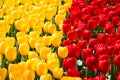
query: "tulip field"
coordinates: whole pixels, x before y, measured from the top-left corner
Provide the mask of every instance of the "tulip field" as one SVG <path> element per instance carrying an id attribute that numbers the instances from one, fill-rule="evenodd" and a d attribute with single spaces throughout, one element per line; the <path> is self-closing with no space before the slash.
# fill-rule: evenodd
<path id="1" fill-rule="evenodd" d="M 0 0 L 0 80 L 120 80 L 120 0 Z"/>

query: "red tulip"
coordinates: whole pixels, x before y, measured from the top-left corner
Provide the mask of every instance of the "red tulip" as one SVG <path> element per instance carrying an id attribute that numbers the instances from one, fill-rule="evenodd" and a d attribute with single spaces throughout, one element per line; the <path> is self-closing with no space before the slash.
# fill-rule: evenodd
<path id="1" fill-rule="evenodd" d="M 89 28 L 92 29 L 96 29 L 97 25 L 97 22 L 94 20 L 88 20 L 88 24 L 87 22 Z"/>
<path id="2" fill-rule="evenodd" d="M 71 31 L 72 29 L 71 28 L 71 24 L 63 24 L 63 28 L 62 26 L 63 32 L 67 34 L 67 32 Z"/>
<path id="3" fill-rule="evenodd" d="M 72 41 L 70 40 L 65 40 L 62 42 L 62 46 L 67 46 L 72 44 Z"/>
<path id="4" fill-rule="evenodd" d="M 101 55 L 100 57 L 99 55 L 98 64 L 98 68 L 100 71 L 101 72 L 105 74 L 110 71 L 110 60 L 108 56 L 109 55 Z"/>
<path id="5" fill-rule="evenodd" d="M 114 57 L 114 61 L 113 59 L 115 65 L 119 68 L 120 68 L 120 55 L 118 55 Z"/>
<path id="6" fill-rule="evenodd" d="M 94 78 L 85 78 L 82 80 L 97 80 Z"/>
<path id="7" fill-rule="evenodd" d="M 63 68 L 66 70 L 74 68 L 76 68 L 76 61 L 75 57 L 69 57 L 71 58 L 67 57 L 69 58 L 64 58 L 62 62 Z"/>
<path id="8" fill-rule="evenodd" d="M 88 30 L 84 30 L 83 33 L 83 38 L 86 40 L 88 40 L 92 38 L 92 32 Z"/>
<path id="9" fill-rule="evenodd" d="M 107 37 L 107 35 L 102 33 L 99 33 L 97 37 L 98 41 L 101 43 L 106 43 Z"/>
<path id="10" fill-rule="evenodd" d="M 74 41 L 78 39 L 78 35 L 76 31 L 69 31 L 67 34 L 68 39 Z"/>
<path id="11" fill-rule="evenodd" d="M 100 76 L 96 76 L 95 79 L 98 80 L 106 80 L 106 77 L 104 76 L 98 75 Z"/>
<path id="12" fill-rule="evenodd" d="M 90 48 L 94 48 L 94 46 L 98 44 L 98 40 L 95 38 L 91 38 L 89 41 L 89 46 Z"/>
<path id="13" fill-rule="evenodd" d="M 75 77 L 80 77 L 80 71 L 76 70 L 78 69 L 73 68 L 72 69 L 68 69 L 67 72 L 66 76 Z"/>
<path id="14" fill-rule="evenodd" d="M 80 47 L 81 51 L 82 49 L 86 49 L 88 44 L 87 45 L 87 40 L 78 40 L 80 41 L 76 44 Z"/>
<path id="15" fill-rule="evenodd" d="M 86 49 L 82 49 L 82 58 L 85 62 L 87 58 L 91 56 L 93 56 L 93 50 L 90 48 Z"/>
<path id="16" fill-rule="evenodd" d="M 114 24 L 111 22 L 107 22 L 105 25 L 105 30 L 108 34 L 113 33 L 114 33 Z"/>
<path id="17" fill-rule="evenodd" d="M 120 72 L 118 72 L 117 76 L 117 80 L 120 80 Z"/>
<path id="18" fill-rule="evenodd" d="M 90 70 L 94 71 L 97 70 L 97 63 L 98 63 L 96 58 L 93 56 L 89 57 L 86 59 L 86 64 Z"/>

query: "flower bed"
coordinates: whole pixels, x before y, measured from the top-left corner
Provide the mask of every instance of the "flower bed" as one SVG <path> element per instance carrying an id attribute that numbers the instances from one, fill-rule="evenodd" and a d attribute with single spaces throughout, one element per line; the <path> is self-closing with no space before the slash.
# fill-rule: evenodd
<path id="1" fill-rule="evenodd" d="M 83 80 L 120 80 L 120 0 L 0 0 L 0 80 Z"/>

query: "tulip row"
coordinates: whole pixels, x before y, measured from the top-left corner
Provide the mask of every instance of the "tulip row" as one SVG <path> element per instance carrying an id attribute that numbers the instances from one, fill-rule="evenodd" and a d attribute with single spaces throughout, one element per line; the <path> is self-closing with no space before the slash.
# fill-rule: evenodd
<path id="1" fill-rule="evenodd" d="M 63 37 L 62 26 L 63 20 L 66 18 L 68 9 L 71 5 L 72 4 L 72 0 L 21 0 L 0 0 L 0 80 L 36 80 L 40 79 L 41 80 L 68 80 L 81 80 L 81 78 L 77 77 L 72 78 L 74 77 L 65 76 L 64 74 L 64 70 L 61 63 L 62 59 L 68 56 L 68 48 L 64 47 L 61 46 L 61 42 Z"/>
<path id="2" fill-rule="evenodd" d="M 63 31 L 65 35 L 67 37 L 64 41 L 63 39 L 62 45 L 68 48 L 68 57 L 63 59 L 63 67 L 67 73 L 66 75 L 68 76 L 75 77 L 81 77 L 85 79 L 83 80 L 107 80 L 105 79 L 112 80 L 116 80 L 117 78 L 116 74 L 117 75 L 119 73 L 120 69 L 120 1 L 118 0 L 73 0 L 72 6 L 69 9 L 70 16 L 63 22 Z M 81 64 L 77 64 L 76 61 L 77 60 L 82 61 L 82 63 Z M 118 75 L 118 80 L 120 80 L 119 76 Z M 108 76 L 108 75 L 111 77 L 110 79 Z"/>

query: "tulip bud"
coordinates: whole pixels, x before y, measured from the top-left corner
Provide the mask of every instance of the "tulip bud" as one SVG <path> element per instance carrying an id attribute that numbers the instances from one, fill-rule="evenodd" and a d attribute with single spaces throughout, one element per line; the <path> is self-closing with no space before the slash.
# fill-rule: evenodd
<path id="1" fill-rule="evenodd" d="M 52 41 L 52 36 L 44 36 L 43 39 L 43 43 L 47 46 L 51 45 Z"/>
<path id="2" fill-rule="evenodd" d="M 52 80 L 52 78 L 51 74 L 47 73 L 49 74 L 41 75 L 40 80 Z"/>
<path id="3" fill-rule="evenodd" d="M 23 73 L 20 71 L 14 71 L 11 73 L 9 73 L 9 79 L 12 80 L 23 80 Z"/>
<path id="4" fill-rule="evenodd" d="M 64 58 L 62 62 L 62 64 L 65 70 L 72 69 L 72 68 L 76 68 L 76 61 L 75 57 L 72 57 L 68 58 Z"/>
<path id="5" fill-rule="evenodd" d="M 37 75 L 42 76 L 40 75 L 47 74 L 48 70 L 47 68 L 47 64 L 43 62 L 39 62 L 37 65 L 36 71 L 37 73 Z"/>
<path id="6" fill-rule="evenodd" d="M 59 47 L 58 50 L 58 55 L 62 58 L 63 58 L 67 57 L 68 53 L 68 48 L 66 47 Z"/>
<path id="7" fill-rule="evenodd" d="M 16 47 L 10 47 L 12 48 L 7 48 L 5 51 L 5 57 L 6 57 L 8 61 L 14 61 L 16 59 L 17 53 Z"/>
<path id="8" fill-rule="evenodd" d="M 31 70 L 25 70 L 23 73 L 23 80 L 34 80 L 35 78 L 35 72 Z"/>
<path id="9" fill-rule="evenodd" d="M 96 76 L 95 79 L 98 80 L 106 80 L 106 77 L 104 76 L 98 75 L 100 76 Z"/>
<path id="10" fill-rule="evenodd" d="M 65 75 L 72 77 L 80 77 L 80 72 L 76 69 L 72 68 L 74 69 L 69 69 L 67 70 L 67 74 Z"/>
<path id="11" fill-rule="evenodd" d="M 0 68 L 0 74 L 1 80 L 5 80 L 7 76 L 7 69 L 5 68 Z"/>
<path id="12" fill-rule="evenodd" d="M 28 59 L 37 58 L 38 58 L 38 56 L 37 52 L 33 51 L 29 51 L 28 55 Z"/>
<path id="13" fill-rule="evenodd" d="M 53 70 L 53 76 L 58 79 L 60 79 L 63 75 L 63 68 L 57 68 Z"/>
<path id="14" fill-rule="evenodd" d="M 120 68 L 120 63 L 119 65 L 120 61 L 120 55 L 118 55 L 114 57 L 114 61 L 113 59 L 115 65 L 119 68 Z"/>
<path id="15" fill-rule="evenodd" d="M 19 45 L 19 51 L 22 56 L 26 56 L 29 52 L 30 49 L 29 44 L 25 43 L 23 43 Z"/>

